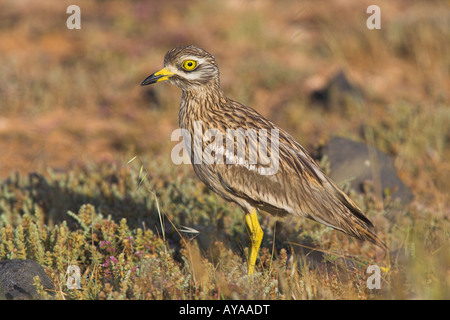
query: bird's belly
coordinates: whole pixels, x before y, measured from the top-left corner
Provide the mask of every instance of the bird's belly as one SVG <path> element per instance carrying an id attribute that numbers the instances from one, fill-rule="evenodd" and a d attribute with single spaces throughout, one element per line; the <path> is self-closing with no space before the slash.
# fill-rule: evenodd
<path id="1" fill-rule="evenodd" d="M 192 164 L 194 171 L 199 179 L 210 189 L 224 199 L 233 202 L 237 204 L 245 210 L 243 211 L 250 211 L 253 206 L 248 202 L 244 199 L 236 196 L 229 190 L 228 191 L 221 180 L 221 171 L 223 174 L 223 170 L 227 170 L 227 164 Z"/>
<path id="2" fill-rule="evenodd" d="M 194 171 L 199 179 L 206 185 L 215 192 L 222 196 L 224 196 L 223 188 L 220 182 L 220 179 L 216 172 L 215 167 L 218 165 L 204 164 L 205 163 L 200 164 L 192 164 Z"/>

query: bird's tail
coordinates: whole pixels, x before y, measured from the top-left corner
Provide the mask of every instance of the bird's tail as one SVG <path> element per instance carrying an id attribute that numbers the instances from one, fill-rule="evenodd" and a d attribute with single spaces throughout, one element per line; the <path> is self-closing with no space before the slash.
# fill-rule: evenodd
<path id="1" fill-rule="evenodd" d="M 357 220 L 354 224 L 354 225 L 353 229 L 357 231 L 352 234 L 352 235 L 362 240 L 366 240 L 384 249 L 384 250 L 388 250 L 388 248 L 386 244 L 377 236 L 373 229 L 373 227 L 369 226 L 361 225 Z"/>
<path id="2" fill-rule="evenodd" d="M 346 225 L 343 229 L 344 232 L 357 238 L 361 240 L 366 240 L 388 251 L 387 245 L 378 237 L 374 231 L 374 227 L 372 223 L 363 213 L 359 208 L 346 194 L 339 190 L 339 199 L 345 206 L 350 211 L 346 214 L 350 215 L 349 219 L 345 219 Z"/>

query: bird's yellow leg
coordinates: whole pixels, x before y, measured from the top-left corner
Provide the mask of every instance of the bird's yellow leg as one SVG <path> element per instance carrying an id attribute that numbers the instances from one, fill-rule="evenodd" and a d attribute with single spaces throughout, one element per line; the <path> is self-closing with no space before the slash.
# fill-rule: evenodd
<path id="1" fill-rule="evenodd" d="M 249 234 L 250 240 L 250 245 L 248 259 L 248 276 L 253 274 L 259 249 L 263 236 L 263 231 L 258 221 L 256 209 L 254 209 L 250 213 L 245 214 L 246 223 Z"/>

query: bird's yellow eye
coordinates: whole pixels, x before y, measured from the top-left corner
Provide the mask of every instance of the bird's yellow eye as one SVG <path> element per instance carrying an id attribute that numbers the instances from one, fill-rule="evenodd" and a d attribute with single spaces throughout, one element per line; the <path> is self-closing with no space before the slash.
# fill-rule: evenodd
<path id="1" fill-rule="evenodd" d="M 182 68 L 187 71 L 191 71 L 195 69 L 197 66 L 197 61 L 193 60 L 185 60 L 182 64 Z"/>

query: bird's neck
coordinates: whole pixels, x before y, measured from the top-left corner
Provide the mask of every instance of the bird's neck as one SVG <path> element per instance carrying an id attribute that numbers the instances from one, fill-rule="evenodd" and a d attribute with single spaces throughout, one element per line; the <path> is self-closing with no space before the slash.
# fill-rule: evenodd
<path id="1" fill-rule="evenodd" d="M 201 103 L 207 100 L 218 103 L 222 98 L 225 98 L 225 94 L 222 90 L 218 81 L 209 81 L 211 82 L 203 83 L 200 85 L 196 85 L 188 87 L 182 88 L 182 94 L 183 92 L 182 100 L 188 100 L 195 101 Z"/>
<path id="2" fill-rule="evenodd" d="M 218 111 L 226 104 L 227 98 L 219 85 L 212 88 L 204 86 L 199 90 L 194 89 L 188 90 L 183 90 L 182 95 L 179 114 L 179 121 L 180 127 L 190 130 L 194 121 L 200 121 L 205 122 L 218 115 Z"/>

